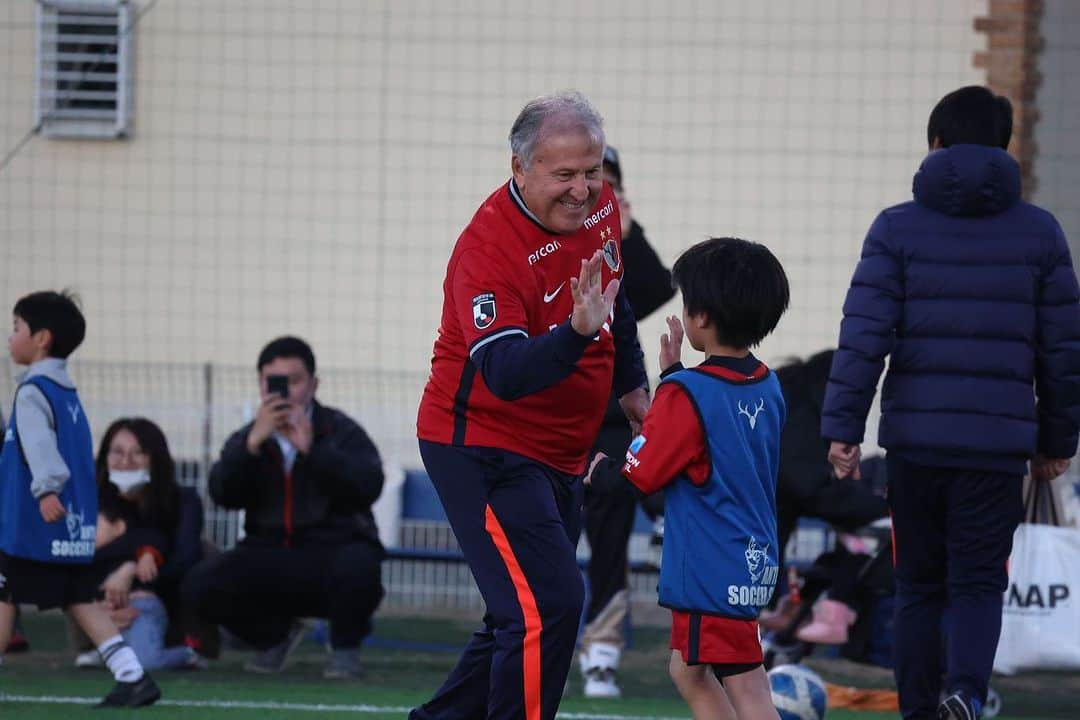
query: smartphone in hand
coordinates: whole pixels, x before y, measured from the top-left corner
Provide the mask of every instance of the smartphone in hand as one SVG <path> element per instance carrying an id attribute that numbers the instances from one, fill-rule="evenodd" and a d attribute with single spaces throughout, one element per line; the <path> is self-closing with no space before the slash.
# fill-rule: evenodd
<path id="1" fill-rule="evenodd" d="M 271 394 L 277 394 L 283 399 L 288 399 L 289 392 L 288 387 L 288 375 L 269 375 L 267 378 L 267 391 Z"/>

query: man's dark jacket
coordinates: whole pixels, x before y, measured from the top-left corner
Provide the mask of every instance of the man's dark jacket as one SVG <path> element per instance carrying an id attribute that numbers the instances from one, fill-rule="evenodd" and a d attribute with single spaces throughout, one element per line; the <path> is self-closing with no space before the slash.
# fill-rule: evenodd
<path id="1" fill-rule="evenodd" d="M 622 240 L 621 247 L 624 265 L 624 277 L 621 285 L 636 320 L 642 320 L 672 298 L 675 292 L 672 283 L 671 273 L 648 242 L 641 225 L 632 220 L 630 230 Z M 629 425 L 625 414 L 618 402 L 618 397 L 613 393 L 609 400 L 609 404 L 594 448 L 614 457 L 622 457 L 631 439 Z"/>
<path id="2" fill-rule="evenodd" d="M 340 411 L 315 403 L 312 412 L 313 440 L 309 454 L 298 454 L 291 473 L 286 473 L 279 445 L 273 436 L 263 443 L 257 456 L 248 453 L 246 442 L 251 427 L 250 423 L 234 433 L 225 443 L 220 459 L 212 468 L 209 482 L 210 494 L 217 503 L 228 508 L 245 510 L 245 544 L 292 546 L 315 543 L 337 544 L 363 538 L 379 543 L 371 507 L 380 494 L 383 483 L 382 464 L 376 448 L 360 426 Z"/>
<path id="3" fill-rule="evenodd" d="M 891 355 L 883 388 L 879 444 L 913 463 L 1023 474 L 1026 460 L 1038 452 L 1050 458 L 1070 458 L 1077 449 L 1077 415 L 1080 408 L 1080 317 L 1077 279 L 1062 229 L 1050 213 L 1021 200 L 1019 165 L 1003 150 L 977 145 L 957 145 L 928 153 L 913 181 L 914 200 L 884 210 L 871 226 L 844 305 L 839 346 L 834 359 L 823 410 L 822 435 L 828 439 L 852 443 L 862 442 L 865 422 L 886 355 Z"/>

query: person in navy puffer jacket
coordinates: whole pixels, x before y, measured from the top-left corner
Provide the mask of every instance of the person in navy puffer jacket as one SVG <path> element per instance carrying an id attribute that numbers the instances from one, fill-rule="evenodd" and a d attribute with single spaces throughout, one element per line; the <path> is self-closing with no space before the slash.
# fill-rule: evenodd
<path id="1" fill-rule="evenodd" d="M 823 409 L 822 430 L 837 477 L 858 476 L 859 445 L 886 354 L 891 357 L 882 392 L 879 444 L 887 450 L 888 500 L 893 518 L 896 595 L 896 677 L 903 718 L 975 719 L 985 698 L 1001 625 L 1002 601 L 1013 534 L 1022 518 L 1021 482 L 1030 460 L 1032 478 L 1046 481 L 1064 472 L 1077 448 L 1077 412 L 1080 405 L 1080 293 L 1064 233 L 1052 214 L 1021 200 L 1020 168 L 1006 151 L 1013 123 L 1010 102 L 982 87 L 964 87 L 945 96 L 929 115 L 928 138 L 931 150 L 913 179 L 914 200 L 883 210 L 871 225 L 843 307 L 844 315 Z M 949 697 L 938 704 L 943 687 Z"/>

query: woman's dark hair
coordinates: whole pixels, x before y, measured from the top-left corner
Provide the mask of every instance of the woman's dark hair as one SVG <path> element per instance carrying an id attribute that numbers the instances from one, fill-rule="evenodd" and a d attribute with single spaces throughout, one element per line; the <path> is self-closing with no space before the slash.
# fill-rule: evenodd
<path id="1" fill-rule="evenodd" d="M 712 238 L 691 247 L 678 258 L 672 269 L 673 284 L 682 292 L 684 305 L 689 315 L 705 314 L 713 325 L 717 341 L 725 345 L 742 348 L 755 347 L 774 329 L 788 306 L 790 294 L 788 280 L 780 262 L 764 245 L 737 238 Z"/>
<path id="2" fill-rule="evenodd" d="M 136 506 L 140 522 L 172 533 L 179 521 L 180 491 L 176 478 L 176 467 L 164 434 L 157 424 L 143 417 L 126 417 L 115 420 L 107 429 L 100 442 L 96 462 L 96 472 L 100 511 L 112 520 L 120 516 L 123 504 L 130 502 Z M 122 497 L 118 488 L 109 481 L 108 454 L 114 437 L 122 430 L 127 430 L 135 437 L 142 451 L 148 455 L 150 482 L 131 499 Z"/>

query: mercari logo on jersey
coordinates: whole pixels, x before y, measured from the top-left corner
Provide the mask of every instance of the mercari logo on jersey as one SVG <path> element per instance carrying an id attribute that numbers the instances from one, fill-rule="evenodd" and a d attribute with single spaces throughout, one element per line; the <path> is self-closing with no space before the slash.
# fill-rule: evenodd
<path id="1" fill-rule="evenodd" d="M 610 199 L 604 206 L 585 219 L 584 226 L 586 229 L 590 229 L 602 220 L 612 214 L 614 208 L 613 203 Z"/>
<path id="2" fill-rule="evenodd" d="M 528 255 L 528 263 L 530 266 L 535 264 L 543 258 L 553 254 L 562 247 L 561 243 L 557 240 L 551 240 Z"/>

